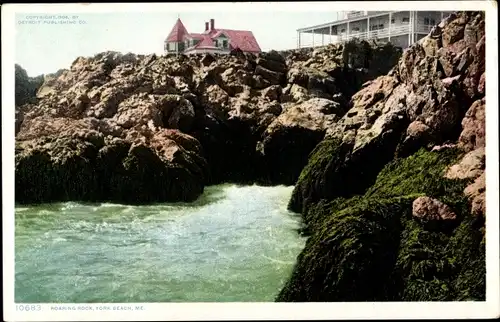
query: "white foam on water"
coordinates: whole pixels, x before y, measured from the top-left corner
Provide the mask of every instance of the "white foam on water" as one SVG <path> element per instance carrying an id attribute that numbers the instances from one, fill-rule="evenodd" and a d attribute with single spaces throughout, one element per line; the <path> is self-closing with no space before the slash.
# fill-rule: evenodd
<path id="1" fill-rule="evenodd" d="M 169 204 L 146 206 L 129 206 L 113 204 L 89 205 L 65 202 L 64 207 L 56 207 L 59 211 L 47 211 L 41 220 L 52 224 L 35 229 L 29 225 L 22 231 L 24 258 L 36 256 L 38 267 L 28 261 L 23 262 L 23 273 L 40 275 L 58 289 L 58 300 L 71 301 L 75 295 L 80 300 L 123 300 L 125 289 L 134 289 L 130 296 L 136 300 L 168 301 L 174 299 L 188 301 L 246 300 L 253 296 L 258 300 L 270 299 L 279 288 L 278 282 L 294 260 L 302 245 L 292 227 L 297 225 L 294 217 L 289 217 L 285 206 L 291 192 L 290 187 L 268 187 L 226 185 L 208 189 L 206 193 L 217 193 L 224 197 L 196 206 L 181 204 Z M 55 270 L 71 272 L 84 263 L 86 267 L 79 274 L 96 277 L 87 288 L 83 279 L 77 284 L 81 290 L 76 294 L 67 277 L 56 279 L 48 273 Z M 29 301 L 37 296 L 30 288 L 19 290 L 20 300 Z M 26 213 L 19 217 L 27 224 L 29 219 Z M 31 251 L 37 243 L 43 246 L 35 251 Z M 60 261 L 63 255 L 70 261 Z M 232 290 L 227 289 L 228 283 L 232 283 Z M 35 241 L 37 237 L 43 237 L 41 241 Z M 112 280 L 117 283 L 113 289 Z"/>
<path id="2" fill-rule="evenodd" d="M 75 202 L 65 202 L 60 209 L 62 211 L 70 210 L 75 208 L 82 207 L 83 205 L 79 203 Z"/>
<path id="3" fill-rule="evenodd" d="M 61 237 L 57 237 L 53 239 L 53 243 L 62 242 L 68 241 L 67 240 L 67 239 Z"/>

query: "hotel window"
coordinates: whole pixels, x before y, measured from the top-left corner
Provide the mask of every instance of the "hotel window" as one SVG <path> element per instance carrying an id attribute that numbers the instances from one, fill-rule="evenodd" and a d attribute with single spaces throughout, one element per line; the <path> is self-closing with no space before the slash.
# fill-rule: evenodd
<path id="1" fill-rule="evenodd" d="M 402 20 L 403 23 L 409 23 L 409 17 L 403 17 Z"/>
<path id="2" fill-rule="evenodd" d="M 424 25 L 435 25 L 435 20 L 431 18 L 424 18 Z"/>
<path id="3" fill-rule="evenodd" d="M 393 17 L 391 20 L 391 24 L 394 24 L 395 23 L 395 19 Z"/>
<path id="4" fill-rule="evenodd" d="M 341 33 L 345 33 L 345 29 L 341 29 L 340 33 L 343 34 Z"/>
<path id="5" fill-rule="evenodd" d="M 359 32 L 360 30 L 360 28 L 359 27 L 355 27 L 351 30 L 354 32 Z"/>
<path id="6" fill-rule="evenodd" d="M 384 24 L 379 24 L 378 28 L 379 26 L 379 29 L 383 29 L 384 28 Z"/>

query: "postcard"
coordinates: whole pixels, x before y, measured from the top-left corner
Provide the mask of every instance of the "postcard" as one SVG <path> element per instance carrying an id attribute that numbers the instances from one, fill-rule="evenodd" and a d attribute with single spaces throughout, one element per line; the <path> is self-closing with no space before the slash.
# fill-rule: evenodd
<path id="1" fill-rule="evenodd" d="M 499 317 L 498 114 L 498 30 L 496 3 L 488 1 L 385 2 L 281 2 L 121 4 L 7 4 L 2 7 L 2 158 L 3 187 L 4 320 L 9 321 L 348 319 L 388 318 L 488 318 Z"/>

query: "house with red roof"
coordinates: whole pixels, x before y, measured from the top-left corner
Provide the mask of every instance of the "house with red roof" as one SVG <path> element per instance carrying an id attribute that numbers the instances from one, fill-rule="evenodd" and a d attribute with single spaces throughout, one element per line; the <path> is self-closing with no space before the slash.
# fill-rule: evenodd
<path id="1" fill-rule="evenodd" d="M 252 31 L 215 28 L 215 20 L 210 18 L 210 22 L 205 22 L 205 29 L 203 33 L 189 33 L 182 22 L 179 17 L 176 22 L 164 43 L 164 49 L 165 53 L 174 53 L 191 54 L 210 53 L 227 54 L 234 50 L 240 49 L 242 52 L 255 53 L 260 53 L 261 49 L 254 36 Z"/>

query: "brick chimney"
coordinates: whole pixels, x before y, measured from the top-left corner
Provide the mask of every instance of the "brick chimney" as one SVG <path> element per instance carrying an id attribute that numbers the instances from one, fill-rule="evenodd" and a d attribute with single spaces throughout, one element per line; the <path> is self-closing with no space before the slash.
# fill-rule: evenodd
<path id="1" fill-rule="evenodd" d="M 205 22 L 205 31 L 208 31 L 209 29 L 209 23 L 207 22 Z"/>
<path id="2" fill-rule="evenodd" d="M 214 19 L 210 19 L 210 30 L 214 30 L 215 29 L 214 26 Z"/>

